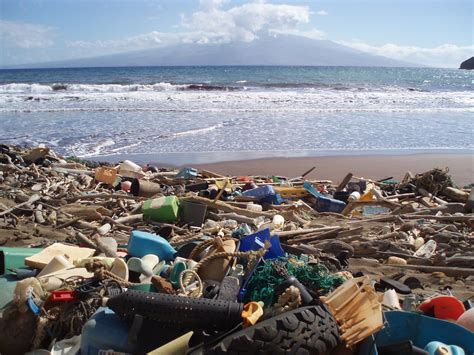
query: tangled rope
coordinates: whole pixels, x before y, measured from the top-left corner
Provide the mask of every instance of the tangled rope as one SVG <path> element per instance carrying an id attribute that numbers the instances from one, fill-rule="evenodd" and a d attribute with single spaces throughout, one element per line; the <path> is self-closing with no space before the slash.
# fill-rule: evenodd
<path id="1" fill-rule="evenodd" d="M 170 240 L 169 241 L 170 245 L 171 245 L 174 247 L 181 246 L 179 245 L 190 243 L 195 241 L 200 240 L 206 237 L 205 235 L 201 234 L 197 235 L 186 236 L 178 237 L 180 236 L 175 237 Z"/>
<path id="2" fill-rule="evenodd" d="M 203 285 L 202 281 L 200 277 L 196 271 L 192 269 L 188 269 L 182 271 L 179 278 L 179 286 L 182 293 L 182 294 L 186 296 L 198 298 L 202 296 L 203 290 Z M 186 290 L 186 287 L 190 285 L 192 280 L 193 275 L 198 285 L 197 288 L 191 291 Z M 185 279 L 185 276 L 189 276 L 187 277 Z"/>
<path id="3" fill-rule="evenodd" d="M 267 252 L 267 248 L 265 247 L 256 251 L 236 252 L 221 252 L 215 253 L 206 257 L 203 259 L 198 263 L 196 265 L 193 269 L 197 272 L 199 271 L 200 267 L 201 267 L 208 262 L 215 259 L 229 257 L 247 258 L 258 257 L 262 257 Z"/>
<path id="4" fill-rule="evenodd" d="M 95 278 L 102 280 L 110 279 L 115 281 L 121 286 L 128 288 L 138 284 L 137 283 L 133 283 L 118 276 L 108 271 L 106 266 L 103 262 L 99 261 L 95 261 L 84 264 L 87 271 L 93 273 Z"/>
<path id="5" fill-rule="evenodd" d="M 197 246 L 193 249 L 189 256 L 189 259 L 195 260 L 195 258 L 201 254 L 205 249 L 211 246 L 216 244 L 216 238 L 214 238 L 205 241 Z M 236 242 L 236 239 L 231 237 L 221 237 L 220 240 L 222 241 L 231 240 L 235 240 Z"/>

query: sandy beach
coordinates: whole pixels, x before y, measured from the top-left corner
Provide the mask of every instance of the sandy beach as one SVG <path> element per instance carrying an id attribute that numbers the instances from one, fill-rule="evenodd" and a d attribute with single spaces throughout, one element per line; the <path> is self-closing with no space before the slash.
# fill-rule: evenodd
<path id="1" fill-rule="evenodd" d="M 233 176 L 246 174 L 257 175 L 278 175 L 294 177 L 302 174 L 314 166 L 317 168 L 306 177 L 313 179 L 326 179 L 338 182 L 349 172 L 353 172 L 354 176 L 375 179 L 381 179 L 389 177 L 401 180 L 407 171 L 417 174 L 435 168 L 449 168 L 449 172 L 457 185 L 462 186 L 474 183 L 474 154 L 464 153 L 440 153 L 400 154 L 396 155 L 384 154 L 327 156 L 279 157 L 266 157 L 254 159 L 257 154 L 252 152 L 242 153 L 230 153 L 226 160 L 226 154 L 221 152 L 212 156 L 204 152 L 201 159 L 197 159 L 198 154 L 190 154 L 180 153 L 174 154 L 174 160 L 172 154 L 125 154 L 106 156 L 97 156 L 88 159 L 100 161 L 117 162 L 128 159 L 140 164 L 150 163 L 159 167 L 174 167 L 191 166 L 197 168 L 208 169 L 220 174 Z"/>
<path id="2" fill-rule="evenodd" d="M 317 179 L 328 179 L 339 182 L 348 172 L 352 172 L 355 176 L 376 179 L 391 177 L 395 179 L 402 179 L 407 170 L 415 174 L 437 167 L 442 168 L 448 167 L 454 181 L 457 185 L 466 185 L 474 182 L 474 155 L 464 154 L 422 154 L 420 155 L 386 156 L 353 156 L 282 158 L 270 158 L 192 165 L 198 168 L 208 169 L 226 175 L 259 174 L 270 174 L 288 176 L 295 176 L 300 175 L 315 165 L 316 169 L 308 175 L 308 178 Z"/>

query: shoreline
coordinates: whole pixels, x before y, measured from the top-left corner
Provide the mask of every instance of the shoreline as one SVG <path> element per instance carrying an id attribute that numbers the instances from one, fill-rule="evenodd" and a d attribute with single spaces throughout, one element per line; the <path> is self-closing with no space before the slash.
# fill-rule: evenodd
<path id="1" fill-rule="evenodd" d="M 294 177 L 302 174 L 314 166 L 317 168 L 306 177 L 313 179 L 340 181 L 348 172 L 352 172 L 354 176 L 375 179 L 383 179 L 389 177 L 401 180 L 407 171 L 417 174 L 435 168 L 448 168 L 455 184 L 462 186 L 474 183 L 474 155 L 472 151 L 459 151 L 455 153 L 443 151 L 423 152 L 424 153 L 414 152 L 403 154 L 399 150 L 387 155 L 385 150 L 379 154 L 356 154 L 313 156 L 284 156 L 260 157 L 254 152 L 238 153 L 240 159 L 214 160 L 203 153 L 183 153 L 169 153 L 167 157 L 162 154 L 123 154 L 111 156 L 107 159 L 103 156 L 90 157 L 86 159 L 102 161 L 115 162 L 128 159 L 140 164 L 150 163 L 159 167 L 180 167 L 188 165 L 200 169 L 207 169 L 223 175 L 277 175 Z M 191 156 L 200 158 L 190 162 L 183 158 Z M 223 157 L 220 151 L 217 157 Z"/>

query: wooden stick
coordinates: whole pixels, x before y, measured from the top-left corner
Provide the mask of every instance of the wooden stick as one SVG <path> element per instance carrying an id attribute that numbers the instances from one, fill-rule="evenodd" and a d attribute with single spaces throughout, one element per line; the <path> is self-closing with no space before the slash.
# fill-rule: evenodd
<path id="1" fill-rule="evenodd" d="M 317 228 L 303 229 L 288 231 L 278 231 L 273 234 L 277 235 L 283 238 L 289 238 L 293 236 L 312 233 L 316 233 L 328 231 L 333 231 L 331 230 L 342 228 L 338 226 L 331 227 L 333 226 L 328 226 L 330 227 Z"/>
<path id="2" fill-rule="evenodd" d="M 118 218 L 119 219 L 113 220 L 116 222 L 114 223 L 125 224 L 131 223 L 130 224 L 143 221 L 143 214 L 134 214 L 136 215 L 131 215 Z"/>
<path id="3" fill-rule="evenodd" d="M 21 207 L 35 202 L 41 199 L 40 195 L 34 194 L 28 200 L 4 211 L 0 212 L 0 216 L 6 215 L 7 214 L 15 210 L 16 209 L 21 208 Z"/>
<path id="4" fill-rule="evenodd" d="M 127 195 L 123 194 L 98 193 L 97 193 L 93 194 L 90 194 L 77 196 L 66 199 L 68 203 L 74 202 L 78 200 L 88 200 L 98 198 L 117 198 L 130 199 L 137 200 L 144 199 L 143 197 Z"/>
<path id="5" fill-rule="evenodd" d="M 290 244 L 297 244 L 302 242 L 312 244 L 310 243 L 317 240 L 328 239 L 335 237 L 339 231 L 340 231 L 344 228 L 341 227 L 340 228 L 329 231 L 314 235 L 305 236 L 298 238 L 292 239 L 287 242 Z"/>
<path id="6" fill-rule="evenodd" d="M 344 178 L 338 186 L 337 185 L 336 192 L 342 191 L 352 178 L 353 176 L 353 174 L 349 172 Z"/>
<path id="7" fill-rule="evenodd" d="M 256 212 L 245 209 L 232 206 L 222 201 L 217 201 L 214 203 L 213 201 L 203 197 L 195 196 L 190 196 L 188 197 L 184 197 L 183 200 L 196 202 L 204 204 L 210 207 L 216 208 L 225 212 L 233 212 L 245 216 L 254 218 L 262 216 L 270 218 L 273 218 L 274 213 L 266 212 Z"/>
<path id="8" fill-rule="evenodd" d="M 315 169 L 316 169 L 316 166 L 314 166 L 307 171 L 301 175 L 301 178 L 303 178 L 309 174 Z"/>

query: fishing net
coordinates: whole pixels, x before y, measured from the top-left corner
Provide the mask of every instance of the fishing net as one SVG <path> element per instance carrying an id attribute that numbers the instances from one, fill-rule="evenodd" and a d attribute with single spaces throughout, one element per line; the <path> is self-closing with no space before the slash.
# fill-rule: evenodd
<path id="1" fill-rule="evenodd" d="M 288 274 L 296 278 L 310 291 L 317 294 L 324 294 L 337 287 L 343 283 L 343 279 L 339 276 L 330 273 L 324 265 L 319 263 L 310 263 L 295 256 L 289 257 L 262 261 L 264 262 L 256 268 L 247 286 L 247 292 L 245 298 L 245 302 L 256 301 L 262 301 L 267 308 L 275 303 L 279 295 L 275 293 L 275 288 L 285 280 L 285 276 L 277 270 L 282 266 L 285 268 Z"/>

